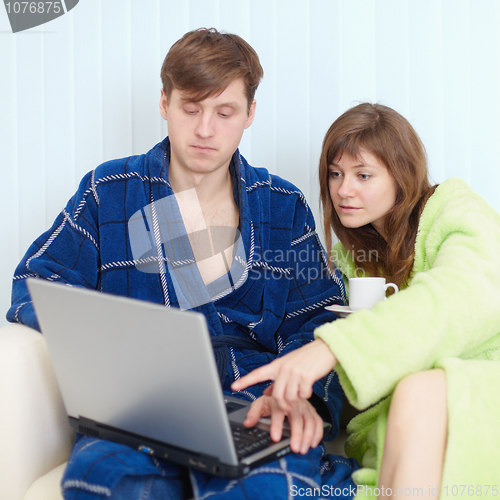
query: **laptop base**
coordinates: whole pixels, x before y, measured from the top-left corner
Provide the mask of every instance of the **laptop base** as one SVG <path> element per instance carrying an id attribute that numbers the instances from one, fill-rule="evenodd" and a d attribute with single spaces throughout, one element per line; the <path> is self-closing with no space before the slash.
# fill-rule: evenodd
<path id="1" fill-rule="evenodd" d="M 192 450 L 188 450 L 158 441 L 133 433 L 111 427 L 83 417 L 68 417 L 71 427 L 77 432 L 87 436 L 119 443 L 162 460 L 166 460 L 213 475 L 234 479 L 244 476 L 252 469 L 264 463 L 283 457 L 291 452 L 290 446 L 278 450 L 272 455 L 267 455 L 262 460 L 258 460 L 250 464 L 241 463 L 237 465 L 224 464 L 216 457 L 200 453 L 196 454 Z"/>

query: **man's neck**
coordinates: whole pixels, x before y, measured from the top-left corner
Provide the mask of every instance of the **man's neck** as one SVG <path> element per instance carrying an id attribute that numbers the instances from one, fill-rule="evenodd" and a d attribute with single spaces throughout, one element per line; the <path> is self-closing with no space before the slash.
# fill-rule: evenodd
<path id="1" fill-rule="evenodd" d="M 174 192 L 177 193 L 191 189 L 195 189 L 199 201 L 202 206 L 211 207 L 223 203 L 229 198 L 233 199 L 233 180 L 228 166 L 227 170 L 220 169 L 214 172 L 208 174 L 188 172 L 188 173 L 178 171 L 181 170 L 171 166 L 169 170 L 169 181 Z"/>
<path id="2" fill-rule="evenodd" d="M 169 180 L 176 197 L 183 220 L 196 260 L 199 271 L 205 285 L 229 272 L 233 258 L 233 247 L 239 220 L 239 211 L 233 196 L 233 182 L 229 167 L 223 170 L 222 174 L 218 171 L 207 174 L 199 174 L 191 172 L 187 175 L 178 175 L 179 171 L 175 167 L 169 171 Z M 208 241 L 198 241 L 194 235 L 202 229 L 207 231 Z M 212 228 L 234 228 L 233 232 L 226 230 L 222 241 L 220 231 L 212 235 Z M 214 251 L 216 247 L 225 249 L 222 253 L 218 250 Z M 197 254 L 204 255 L 204 258 L 197 259 Z M 212 256 L 206 259 L 207 254 Z"/>

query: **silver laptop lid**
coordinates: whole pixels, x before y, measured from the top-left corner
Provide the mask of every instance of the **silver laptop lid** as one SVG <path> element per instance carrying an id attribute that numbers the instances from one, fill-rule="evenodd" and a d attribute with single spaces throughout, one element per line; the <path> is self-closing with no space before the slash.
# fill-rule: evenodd
<path id="1" fill-rule="evenodd" d="M 45 338 L 68 415 L 76 418 L 82 416 L 101 423 L 198 452 L 216 456 L 227 464 L 238 464 L 205 317 L 199 313 L 179 310 L 145 302 L 37 279 L 28 279 L 28 285 L 40 326 Z"/>

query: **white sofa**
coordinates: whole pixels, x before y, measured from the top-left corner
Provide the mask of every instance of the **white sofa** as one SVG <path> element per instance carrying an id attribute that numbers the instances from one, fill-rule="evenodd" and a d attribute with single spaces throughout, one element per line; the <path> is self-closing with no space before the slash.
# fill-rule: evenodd
<path id="1" fill-rule="evenodd" d="M 62 500 L 59 483 L 74 439 L 74 434 L 67 421 L 67 416 L 49 358 L 44 339 L 40 333 L 23 325 L 12 324 L 0 329 L 0 442 L 2 447 L 0 455 L 0 500 Z"/>
<path id="2" fill-rule="evenodd" d="M 66 413 L 48 354 L 43 336 L 35 330 L 19 324 L 11 324 L 0 329 L 0 442 L 2 446 L 0 456 L 0 500 L 62 500 L 60 482 L 74 438 L 74 433 L 68 423 Z M 330 453 L 344 455 L 345 430 L 342 430 L 338 439 L 328 444 L 327 448 Z"/>

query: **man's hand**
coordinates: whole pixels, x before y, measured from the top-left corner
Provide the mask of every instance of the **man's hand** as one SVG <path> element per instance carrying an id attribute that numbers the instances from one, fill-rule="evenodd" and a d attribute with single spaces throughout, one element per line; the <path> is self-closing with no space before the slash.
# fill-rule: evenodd
<path id="1" fill-rule="evenodd" d="M 331 350 L 322 340 L 318 339 L 282 357 L 277 358 L 273 362 L 256 369 L 232 384 L 232 390 L 239 391 L 255 384 L 269 380 L 273 380 L 274 384 L 264 393 L 273 397 L 284 412 L 291 412 L 295 403 L 301 400 L 306 400 L 312 396 L 312 387 L 315 382 L 329 373 L 337 364 L 337 360 Z"/>
<path id="2" fill-rule="evenodd" d="M 245 427 L 251 427 L 255 425 L 260 417 L 271 417 L 271 427 L 270 431 L 271 437 L 276 442 L 281 439 L 284 419 L 287 417 L 291 428 L 291 450 L 296 453 L 306 454 L 311 447 L 314 448 L 319 445 L 323 437 L 323 422 L 312 405 L 306 400 L 300 399 L 293 404 L 291 411 L 285 413 L 271 396 L 263 395 L 252 403 L 244 423 Z"/>

